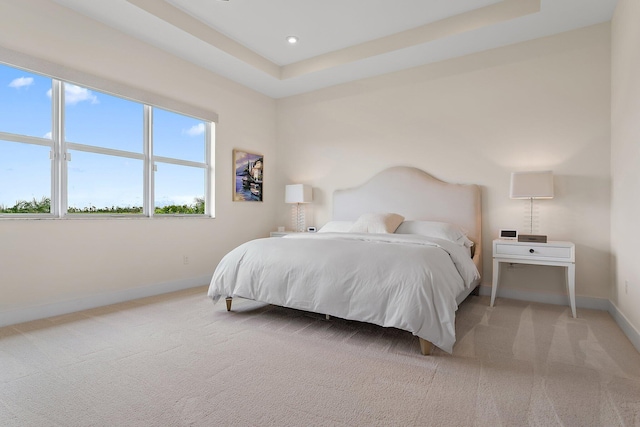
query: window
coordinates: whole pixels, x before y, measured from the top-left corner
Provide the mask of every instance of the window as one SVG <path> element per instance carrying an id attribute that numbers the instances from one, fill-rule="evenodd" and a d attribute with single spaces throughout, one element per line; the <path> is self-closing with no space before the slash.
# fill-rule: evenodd
<path id="1" fill-rule="evenodd" d="M 51 172 L 50 147 L 26 143 L 0 140 L 0 212 L 17 214 L 50 213 L 51 191 Z"/>
<path id="2" fill-rule="evenodd" d="M 71 214 L 86 213 L 115 214 L 144 214 L 144 105 L 133 101 L 94 91 L 64 82 L 64 144 L 67 154 L 67 212 Z"/>
<path id="3" fill-rule="evenodd" d="M 52 122 L 52 103 L 51 99 L 52 79 L 6 66 L 0 64 L 0 136 L 0 213 L 21 214 L 47 214 L 51 212 L 52 183 L 52 161 L 51 156 L 53 145 L 51 130 Z"/>
<path id="4" fill-rule="evenodd" d="M 212 122 L 189 116 L 0 64 L 0 206 L 0 216 L 52 216 L 57 217 L 100 214 L 144 216 L 165 215 L 212 215 L 208 191 L 211 184 Z"/>
<path id="5" fill-rule="evenodd" d="M 205 159 L 209 157 L 207 150 L 206 137 L 208 133 L 206 125 L 203 121 L 157 108 L 153 108 L 152 126 L 155 179 L 154 193 L 155 209 L 155 214 L 203 214 L 205 210 L 205 197 L 207 178 L 207 164 Z"/>
<path id="6" fill-rule="evenodd" d="M 52 112 L 52 105 L 51 101 L 52 91 L 52 79 L 6 66 L 0 64 L 0 74 L 2 78 L 0 89 L 0 97 L 2 104 L 2 113 L 0 117 L 0 131 L 13 134 L 46 139 L 51 140 Z"/>

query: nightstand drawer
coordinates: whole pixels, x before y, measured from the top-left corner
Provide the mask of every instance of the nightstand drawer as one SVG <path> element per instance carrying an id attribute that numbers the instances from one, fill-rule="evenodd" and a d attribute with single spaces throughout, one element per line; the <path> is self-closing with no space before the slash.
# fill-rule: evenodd
<path id="1" fill-rule="evenodd" d="M 570 247 L 547 246 L 535 245 L 521 245 L 501 244 L 499 243 L 495 245 L 495 251 L 494 256 L 507 255 L 526 257 L 545 257 L 558 259 L 563 258 L 567 260 L 572 258 L 572 251 Z"/>

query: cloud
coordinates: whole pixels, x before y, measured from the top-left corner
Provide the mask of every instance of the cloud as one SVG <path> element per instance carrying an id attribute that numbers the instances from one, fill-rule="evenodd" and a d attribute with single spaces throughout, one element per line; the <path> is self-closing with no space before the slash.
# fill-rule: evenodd
<path id="1" fill-rule="evenodd" d="M 52 139 L 52 132 L 47 132 L 43 137 L 43 138 L 48 139 Z"/>
<path id="2" fill-rule="evenodd" d="M 182 130 L 183 134 L 187 134 L 189 136 L 193 136 L 191 137 L 198 136 L 204 134 L 205 130 L 205 124 L 203 123 L 199 123 L 186 130 Z"/>
<path id="3" fill-rule="evenodd" d="M 19 77 L 10 82 L 11 83 L 7 86 L 14 88 L 19 89 L 23 87 L 27 87 L 32 85 L 34 83 L 34 79 L 31 77 Z"/>
<path id="4" fill-rule="evenodd" d="M 65 89 L 65 104 L 70 105 L 74 105 L 84 101 L 89 101 L 93 104 L 98 104 L 99 102 L 97 96 L 93 94 L 90 90 L 74 85 L 68 83 L 64 85 Z M 50 99 L 52 95 L 52 91 L 50 88 L 47 92 L 47 95 Z"/>
<path id="5" fill-rule="evenodd" d="M 69 84 L 65 84 L 65 103 L 70 105 L 74 105 L 80 102 L 89 101 L 93 104 L 99 103 L 97 96 L 93 94 L 90 90 L 77 86 Z"/>

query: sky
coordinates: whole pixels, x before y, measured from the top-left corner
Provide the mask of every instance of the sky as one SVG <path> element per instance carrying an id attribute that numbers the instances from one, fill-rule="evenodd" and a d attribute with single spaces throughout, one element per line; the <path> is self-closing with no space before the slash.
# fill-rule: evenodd
<path id="1" fill-rule="evenodd" d="M 65 83 L 65 141 L 70 142 L 143 154 L 143 104 Z M 79 207 L 143 206 L 143 160 L 111 156 L 70 149 L 71 159 L 68 163 L 68 206 Z M 0 64 L 0 132 L 36 137 L 43 141 L 51 141 L 52 127 L 52 79 Z M 51 197 L 51 172 L 50 147 L 5 141 L 0 136 L 0 205 L 13 206 L 17 201 Z M 153 142 L 155 155 L 205 163 L 205 125 L 202 120 L 155 108 L 153 112 Z M 203 169 L 156 162 L 155 183 L 155 205 L 160 206 L 171 204 L 192 204 L 195 197 L 204 197 L 205 173 Z"/>

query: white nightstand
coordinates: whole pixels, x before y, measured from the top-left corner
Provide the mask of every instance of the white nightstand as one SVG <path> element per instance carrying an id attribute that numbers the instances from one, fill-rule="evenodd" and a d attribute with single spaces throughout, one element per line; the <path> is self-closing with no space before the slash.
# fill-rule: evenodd
<path id="1" fill-rule="evenodd" d="M 289 234 L 293 234 L 298 232 L 292 231 L 281 231 L 283 232 L 277 231 L 274 231 L 270 232 L 270 237 L 283 237 Z"/>
<path id="2" fill-rule="evenodd" d="M 512 241 L 508 240 L 497 239 L 493 241 L 493 274 L 491 298 L 491 306 L 494 305 L 499 278 L 500 269 L 499 262 L 541 265 L 566 267 L 566 280 L 572 313 L 574 318 L 576 317 L 575 298 L 575 246 L 573 242 L 550 241 L 547 243 L 536 243 Z"/>

